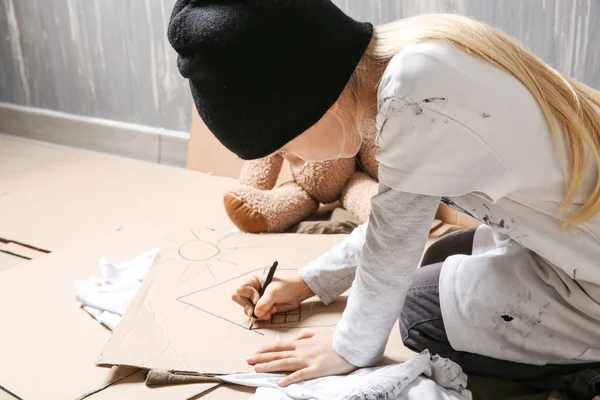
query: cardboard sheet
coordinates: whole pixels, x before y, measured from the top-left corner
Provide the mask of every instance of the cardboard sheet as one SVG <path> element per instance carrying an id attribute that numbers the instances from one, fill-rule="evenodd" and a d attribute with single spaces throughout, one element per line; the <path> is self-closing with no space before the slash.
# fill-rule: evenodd
<path id="1" fill-rule="evenodd" d="M 1 387 L 0 388 L 0 400 L 18 400 L 19 398 L 14 395 L 13 395 Z"/>
<path id="2" fill-rule="evenodd" d="M 190 278 L 190 283 L 182 285 L 191 293 L 203 287 L 193 288 L 194 277 L 212 279 L 212 272 L 218 277 L 233 276 L 234 263 L 239 262 L 243 268 L 252 271 L 277 259 L 283 263 L 281 273 L 287 268 L 297 268 L 342 238 L 309 236 L 301 238 L 301 245 L 290 246 L 296 236 L 279 235 L 268 238 L 269 250 L 251 247 L 257 245 L 254 237 L 235 234 L 221 239 L 219 254 L 207 258 L 215 251 L 206 243 L 199 243 L 192 233 L 201 233 L 200 229 L 177 228 L 140 225 L 88 239 L 83 239 L 52 253 L 24 263 L 16 267 L 0 272 L 0 321 L 7 322 L 0 331 L 0 385 L 24 399 L 72 400 L 122 378 L 138 368 L 101 368 L 94 365 L 110 337 L 110 332 L 86 313 L 75 300 L 74 281 L 98 275 L 98 259 L 103 256 L 116 260 L 128 260 L 142 252 L 163 244 L 162 260 L 167 262 L 158 266 L 170 266 L 184 275 L 173 276 L 174 280 Z M 104 398 L 118 399 L 145 398 L 148 393 L 158 398 L 187 399 L 196 388 L 174 387 L 172 396 L 169 388 L 149 389 L 138 379 L 132 376 L 89 397 L 94 400 Z M 240 400 L 248 397 L 247 392 L 220 387 L 203 398 L 210 400 Z M 132 355 L 142 357 L 145 350 L 139 344 L 161 345 L 162 336 L 151 330 L 148 336 L 142 328 L 140 342 L 132 347 Z M 205 314 L 191 305 L 177 302 L 183 309 L 181 315 L 173 315 L 172 322 L 180 318 L 193 324 L 196 316 Z M 159 305 L 153 307 L 157 321 L 170 326 L 170 319 L 162 320 L 163 308 Z M 199 343 L 196 338 L 198 330 L 194 324 L 194 331 L 181 331 L 184 339 Z M 163 283 L 169 288 L 172 283 L 155 281 L 153 285 L 144 287 L 152 293 Z M 243 363 L 228 356 L 231 363 L 222 362 L 236 371 Z M 250 340 L 247 345 L 235 344 L 243 349 L 243 355 L 255 348 Z M 227 247 L 237 247 L 242 259 L 233 258 Z M 189 260 L 177 262 L 167 261 L 170 257 L 176 257 L 180 253 Z M 208 231 L 202 238 L 215 240 L 216 231 Z M 231 344 L 227 337 L 216 335 L 216 342 Z M 137 326 L 126 340 L 119 339 L 119 343 L 128 343 L 136 334 Z M 198 356 L 202 346 L 192 348 L 191 355 Z M 400 340 L 396 336 L 394 349 L 401 349 Z M 247 332 L 261 338 L 258 330 Z M 114 395 L 106 398 L 105 390 Z M 164 352 L 170 357 L 172 352 L 168 349 Z M 230 302 L 228 293 L 224 301 Z M 174 344 L 180 340 L 174 336 Z"/>
<path id="3" fill-rule="evenodd" d="M 44 158 L 39 162 L 2 176 L 0 186 L 0 238 L 30 245 L 46 250 L 53 251 L 76 240 L 116 231 L 124 227 L 142 223 L 158 225 L 164 223 L 204 225 L 229 229 L 233 226 L 223 208 L 223 194 L 237 184 L 237 180 L 211 176 L 198 172 L 122 158 L 75 150 L 66 150 L 56 157 Z"/>
<path id="4" fill-rule="evenodd" d="M 14 173 L 36 162 L 44 161 L 61 156 L 61 154 L 67 151 L 64 147 L 60 147 L 45 143 L 41 143 L 34 141 L 13 136 L 10 136 L 0 133 L 0 181 L 5 175 Z"/>
<path id="5" fill-rule="evenodd" d="M 44 399 L 73 400 L 85 393 L 118 379 L 130 372 L 129 368 L 110 369 L 95 367 L 95 361 L 110 337 L 110 332 L 82 310 L 75 298 L 74 281 L 98 274 L 98 259 L 105 255 L 116 260 L 126 260 L 159 244 L 164 236 L 165 229 L 140 226 L 94 239 L 77 241 L 61 250 L 23 263 L 16 267 L 0 272 L 0 320 L 2 324 L 0 331 L 0 385 L 26 400 Z"/>
<path id="6" fill-rule="evenodd" d="M 128 400 L 132 399 L 155 400 L 194 400 L 198 399 L 207 400 L 247 400 L 256 389 L 238 386 L 220 386 L 213 384 L 199 384 L 179 385 L 150 388 L 146 387 L 144 383 L 145 371 L 138 371 L 138 372 L 116 383 L 105 389 L 86 398 L 85 400 L 110 400 L 119 399 Z"/>
<path id="7" fill-rule="evenodd" d="M 0 252 L 1 252 L 18 257 L 24 260 L 29 260 L 37 258 L 44 255 L 49 252 L 25 244 L 17 243 L 0 238 Z"/>
<path id="8" fill-rule="evenodd" d="M 235 289 L 255 275 L 262 274 L 276 259 L 280 264 L 275 277 L 291 274 L 311 260 L 327 251 L 336 243 L 342 240 L 344 236 L 288 235 L 259 235 L 235 234 L 207 229 L 188 229 L 169 232 L 153 268 L 97 362 L 101 365 L 125 365 L 145 368 L 213 373 L 234 373 L 251 371 L 245 360 L 253 351 L 280 338 L 297 334 L 303 327 L 318 330 L 333 330 L 340 318 L 346 303 L 347 295 L 340 296 L 332 305 L 324 306 L 317 298 L 309 299 L 298 310 L 273 316 L 270 321 L 259 322 L 249 331 L 249 318 L 244 315 L 241 307 L 230 299 Z M 402 354 L 402 348 L 397 337 L 394 347 Z"/>
<path id="9" fill-rule="evenodd" d="M 96 392 L 92 392 L 85 396 L 76 400 L 97 400 L 130 399 L 159 400 L 167 399 L 180 400 L 186 400 L 197 396 L 203 393 L 211 392 L 219 385 L 215 384 L 195 384 L 166 386 L 151 388 L 147 387 L 144 383 L 146 371 L 142 370 L 137 370 L 131 374 L 103 389 Z"/>

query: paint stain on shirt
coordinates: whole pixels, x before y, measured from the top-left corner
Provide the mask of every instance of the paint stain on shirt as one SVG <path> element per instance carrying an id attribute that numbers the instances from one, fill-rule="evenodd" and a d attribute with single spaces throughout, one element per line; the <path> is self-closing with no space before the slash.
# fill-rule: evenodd
<path id="1" fill-rule="evenodd" d="M 431 97 L 429 98 L 423 99 L 422 102 L 426 103 L 430 103 L 440 101 L 447 101 L 447 99 L 443 97 Z"/>
<path id="2" fill-rule="evenodd" d="M 502 229 L 506 229 L 510 227 L 506 225 L 505 219 L 501 219 L 499 222 L 495 222 L 492 217 L 486 214 L 483 218 L 483 222 L 489 226 L 496 228 Z"/>

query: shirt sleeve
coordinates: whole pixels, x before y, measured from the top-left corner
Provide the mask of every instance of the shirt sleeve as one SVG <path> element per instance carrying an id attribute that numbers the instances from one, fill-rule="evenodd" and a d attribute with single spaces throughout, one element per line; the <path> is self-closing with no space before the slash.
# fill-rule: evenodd
<path id="1" fill-rule="evenodd" d="M 440 201 L 440 197 L 413 194 L 401 192 L 380 184 L 379 192 L 372 200 L 372 209 L 366 232 L 366 239 L 346 309 L 334 335 L 333 345 L 338 354 L 354 365 L 360 367 L 373 365 L 381 359 L 390 333 L 403 308 L 405 297 L 427 241 L 429 231 Z"/>
<path id="2" fill-rule="evenodd" d="M 368 221 L 353 230 L 349 236 L 345 238 L 342 242 L 336 245 L 329 251 L 308 264 L 299 270 L 301 276 L 315 294 L 326 304 L 330 304 L 340 295 L 350 288 L 354 279 L 356 270 L 365 240 L 368 223 Z"/>

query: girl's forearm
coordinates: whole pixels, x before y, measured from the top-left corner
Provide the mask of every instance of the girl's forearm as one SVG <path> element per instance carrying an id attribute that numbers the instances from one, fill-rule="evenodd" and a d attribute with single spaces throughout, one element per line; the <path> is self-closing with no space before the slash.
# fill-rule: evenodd
<path id="1" fill-rule="evenodd" d="M 382 185 L 378 194 L 372 201 L 372 209 L 364 247 L 348 303 L 334 337 L 334 347 L 338 354 L 354 365 L 361 367 L 372 365 L 381 358 L 390 333 L 403 308 L 405 297 L 422 254 L 440 199 L 436 196 L 428 196 L 405 193 L 388 188 Z"/>

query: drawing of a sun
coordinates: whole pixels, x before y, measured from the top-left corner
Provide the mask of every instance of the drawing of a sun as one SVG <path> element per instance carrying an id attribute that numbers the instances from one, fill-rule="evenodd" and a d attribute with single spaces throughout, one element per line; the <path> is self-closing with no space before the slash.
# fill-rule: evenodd
<path id="1" fill-rule="evenodd" d="M 247 272 L 254 271 L 260 268 L 267 268 L 276 260 L 284 263 L 284 269 L 296 270 L 314 259 L 315 249 L 322 248 L 324 253 L 336 242 L 335 235 L 330 235 L 329 241 L 317 235 L 308 235 L 303 242 L 303 246 L 290 246 L 289 239 L 284 235 L 266 235 L 248 234 L 236 232 L 224 232 L 209 228 L 199 228 L 197 229 L 174 229 L 168 233 L 154 265 L 159 266 L 173 262 L 186 263 L 185 275 L 181 278 L 186 280 L 203 275 L 208 275 L 202 278 L 207 287 L 217 282 L 221 282 Z M 269 236 L 269 247 L 265 246 L 265 236 Z"/>
<path id="2" fill-rule="evenodd" d="M 188 279 L 207 274 L 203 279 L 207 285 L 227 277 L 228 267 L 239 267 L 239 260 L 243 259 L 246 250 L 252 255 L 257 249 L 253 246 L 243 246 L 247 235 L 236 233 L 224 233 L 209 228 L 199 229 L 175 230 L 168 233 L 154 266 L 176 262 L 183 262 L 187 263 L 183 279 Z"/>
<path id="3" fill-rule="evenodd" d="M 283 267 L 278 269 L 277 276 L 293 274 L 314 257 L 314 245 L 311 240 L 307 240 L 304 248 L 297 246 L 291 249 L 285 235 L 270 235 L 268 249 L 265 245 L 265 235 L 256 235 L 240 233 L 226 233 L 208 228 L 196 229 L 174 230 L 168 233 L 155 263 L 154 268 L 169 268 L 182 271 L 172 283 L 178 293 L 175 299 L 212 318 L 223 320 L 254 334 L 262 335 L 265 329 L 272 330 L 321 326 L 334 326 L 339 315 L 332 312 L 338 312 L 345 307 L 345 297 L 333 307 L 328 307 L 327 312 L 323 313 L 321 302 L 317 300 L 304 304 L 300 309 L 274 315 L 270 321 L 258 321 L 252 331 L 248 330 L 248 318 L 244 316 L 239 306 L 230 300 L 231 294 L 239 287 L 256 275 L 264 274 L 274 260 L 279 260 Z M 330 247 L 320 238 L 319 244 L 325 251 Z M 277 240 L 282 240 L 282 244 L 278 246 Z"/>

